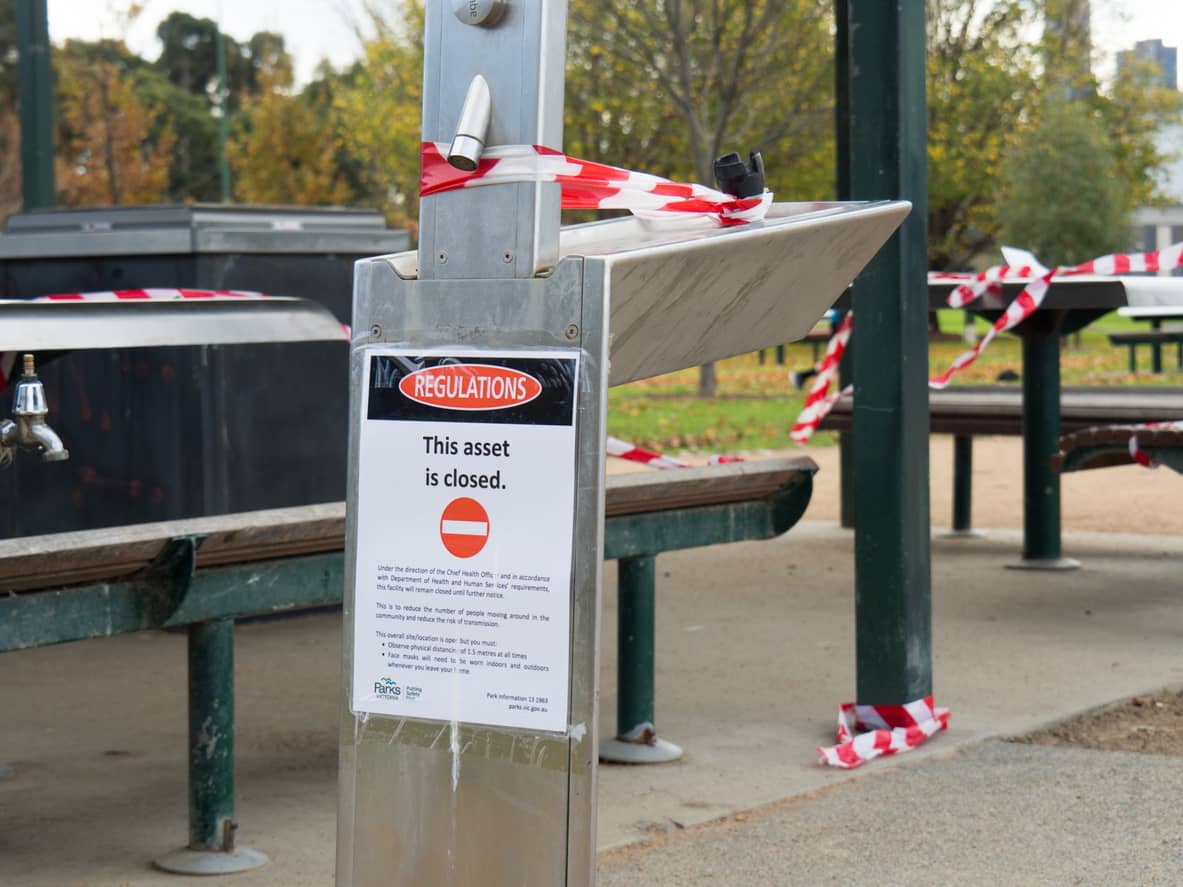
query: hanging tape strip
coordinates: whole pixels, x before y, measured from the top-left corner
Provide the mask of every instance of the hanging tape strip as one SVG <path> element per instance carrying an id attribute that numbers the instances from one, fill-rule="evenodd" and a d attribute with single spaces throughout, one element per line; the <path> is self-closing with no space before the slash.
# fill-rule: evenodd
<path id="1" fill-rule="evenodd" d="M 774 195 L 767 190 L 759 197 L 739 198 L 703 185 L 678 183 L 664 178 L 595 162 L 577 159 L 543 146 L 494 146 L 485 149 L 476 169 L 470 172 L 458 170 L 446 161 L 447 146 L 425 141 L 422 145 L 420 195 L 426 197 L 466 188 L 505 184 L 558 183 L 562 190 L 561 204 L 564 209 L 627 209 L 646 222 L 704 224 L 734 226 L 764 219 Z"/>

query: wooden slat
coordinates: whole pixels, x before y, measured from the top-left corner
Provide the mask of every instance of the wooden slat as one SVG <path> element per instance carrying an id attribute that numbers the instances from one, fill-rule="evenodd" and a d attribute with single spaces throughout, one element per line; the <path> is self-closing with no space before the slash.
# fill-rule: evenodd
<path id="1" fill-rule="evenodd" d="M 345 506 L 343 502 L 315 505 L 4 540 L 0 540 L 0 590 L 13 591 L 122 579 L 144 569 L 159 557 L 170 539 L 188 536 L 204 537 L 198 553 L 198 568 L 339 550 L 344 546 Z M 806 457 L 795 457 L 662 472 L 655 471 L 611 476 L 607 479 L 606 510 L 612 516 L 761 499 L 794 480 L 803 472 L 816 472 L 816 464 Z"/>
<path id="2" fill-rule="evenodd" d="M 1061 427 L 1067 432 L 1097 425 L 1183 419 L 1183 389 L 1134 389 L 1118 387 L 1075 387 L 1063 389 L 1061 400 Z M 1022 434 L 1022 394 L 1020 389 L 997 386 L 963 386 L 930 392 L 931 430 L 936 433 L 989 434 Z M 823 429 L 846 431 L 852 427 L 852 405 L 849 397 L 836 402 L 833 410 L 822 424 Z"/>

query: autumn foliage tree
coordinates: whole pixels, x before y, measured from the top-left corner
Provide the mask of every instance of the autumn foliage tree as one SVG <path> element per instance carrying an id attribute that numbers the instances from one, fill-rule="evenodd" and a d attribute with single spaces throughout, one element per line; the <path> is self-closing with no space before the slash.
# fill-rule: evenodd
<path id="1" fill-rule="evenodd" d="M 338 119 L 339 113 L 330 102 L 317 101 L 314 95 L 290 95 L 290 73 L 286 83 L 273 75 L 260 81 L 261 93 L 245 101 L 241 109 L 238 124 L 228 149 L 236 198 L 251 203 L 320 205 L 349 203 L 355 195 L 339 169 L 339 158 L 343 148 Z"/>
<path id="2" fill-rule="evenodd" d="M 68 40 L 62 51 L 56 53 L 58 89 L 57 103 L 58 133 L 57 185 L 61 202 L 67 205 L 107 205 L 160 202 L 167 194 L 170 161 L 176 136 L 164 120 L 164 105 L 145 100 L 137 86 L 135 73 L 128 64 L 129 54 L 121 42 L 104 41 L 97 49 Z"/>

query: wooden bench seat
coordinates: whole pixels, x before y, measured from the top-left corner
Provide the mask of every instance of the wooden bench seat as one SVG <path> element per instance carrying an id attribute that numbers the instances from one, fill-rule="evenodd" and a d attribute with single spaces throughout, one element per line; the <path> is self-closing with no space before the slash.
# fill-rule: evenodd
<path id="1" fill-rule="evenodd" d="M 1177 471 L 1183 472 L 1183 431 L 1165 428 L 1156 429 L 1138 425 L 1109 425 L 1089 428 L 1060 437 L 1060 451 L 1053 460 L 1053 469 L 1062 472 L 1081 471 L 1136 463 L 1128 447 L 1131 437 L 1137 436 L 1139 448 L 1155 461 L 1167 465 Z"/>
<path id="2" fill-rule="evenodd" d="M 1022 389 L 1017 386 L 967 385 L 929 391 L 930 432 L 954 435 L 953 507 L 952 528 L 955 535 L 972 535 L 972 437 L 979 435 L 1023 435 Z M 1072 386 L 1061 390 L 1061 433 L 1071 433 L 1098 426 L 1120 424 L 1124 425 L 1183 419 L 1183 388 Z M 824 429 L 845 432 L 853 431 L 853 405 L 850 397 L 839 400 L 820 425 Z"/>
<path id="3" fill-rule="evenodd" d="M 344 584 L 345 504 L 326 504 L 0 541 L 0 652 L 155 628 L 188 626 L 190 663 L 223 662 L 216 687 L 190 686 L 190 711 L 202 712 L 233 686 L 232 656 L 210 654 L 206 647 L 232 648 L 232 628 L 235 617 L 341 603 Z M 650 471 L 609 476 L 606 483 L 604 557 L 619 560 L 618 735 L 604 759 L 640 762 L 681 755 L 677 747 L 658 739 L 654 725 L 654 628 L 656 556 L 666 551 L 781 535 L 799 520 L 809 501 L 816 464 L 802 456 L 662 472 Z"/>

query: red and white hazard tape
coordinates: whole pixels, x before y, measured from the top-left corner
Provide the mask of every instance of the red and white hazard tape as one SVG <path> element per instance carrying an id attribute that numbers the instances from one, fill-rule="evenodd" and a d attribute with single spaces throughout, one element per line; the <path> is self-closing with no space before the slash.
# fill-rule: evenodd
<path id="1" fill-rule="evenodd" d="M 1137 433 L 1130 436 L 1128 444 L 1129 453 L 1134 462 L 1146 468 L 1155 469 L 1159 467 L 1159 463 L 1152 459 L 1139 445 Z M 1175 421 L 1171 422 L 1157 422 L 1147 423 L 1136 426 L 1136 430 L 1158 430 L 1183 431 L 1183 421 Z"/>
<path id="2" fill-rule="evenodd" d="M 847 391 L 837 391 L 831 395 L 829 390 L 837 373 L 840 362 L 850 338 L 853 322 L 853 312 L 848 312 L 829 341 L 824 355 L 817 368 L 817 373 L 800 413 L 790 433 L 791 438 L 800 445 L 806 443 L 835 403 Z"/>
<path id="3" fill-rule="evenodd" d="M 656 452 L 639 447 L 631 443 L 610 436 L 607 440 L 607 455 L 643 464 L 656 469 L 677 469 L 694 467 L 690 464 Z M 724 455 L 711 455 L 708 459 L 708 464 L 712 465 L 738 463 L 744 461 L 743 457 Z"/>
<path id="4" fill-rule="evenodd" d="M 1183 241 L 1160 251 L 1107 255 L 1075 266 L 1045 267 L 1029 252 L 1004 246 L 1003 253 L 1010 263 L 992 267 L 976 274 L 933 272 L 928 275 L 929 282 L 962 281 L 950 294 L 947 303 L 954 308 L 963 308 L 988 292 L 998 292 L 1002 282 L 1008 280 L 1029 280 L 1024 289 L 973 348 L 957 357 L 946 371 L 929 380 L 930 388 L 941 389 L 946 388 L 955 375 L 972 364 L 999 334 L 1013 329 L 1037 311 L 1051 286 L 1053 278 L 1083 275 L 1111 275 L 1129 273 L 1151 273 L 1183 267 Z M 842 393 L 814 398 L 812 390 L 790 434 L 798 443 L 805 443 Z"/>
<path id="5" fill-rule="evenodd" d="M 111 291 L 77 292 L 57 293 L 40 296 L 27 300 L 35 302 L 115 302 L 152 300 L 159 301 L 232 299 L 236 300 L 265 299 L 271 298 L 263 293 L 253 291 L 176 288 L 148 288 Z M 15 353 L 0 353 L 0 390 L 6 387 L 10 380 L 16 357 Z M 341 324 L 343 339 L 348 340 L 352 337 L 349 325 Z"/>
<path id="6" fill-rule="evenodd" d="M 548 147 L 521 145 L 488 147 L 484 151 L 476 169 L 470 172 L 457 169 L 446 161 L 447 145 L 425 141 L 422 146 L 420 194 L 425 197 L 464 188 L 503 184 L 558 183 L 561 187 L 563 209 L 626 209 L 645 221 L 735 226 L 763 219 L 772 201 L 773 194 L 767 190 L 759 197 L 739 198 L 699 184 L 683 184 L 656 176 L 571 157 Z"/>
<path id="7" fill-rule="evenodd" d="M 836 745 L 817 749 L 821 757 L 819 763 L 845 769 L 852 769 L 878 757 L 908 751 L 923 743 L 928 737 L 948 728 L 950 710 L 934 707 L 932 695 L 903 705 L 858 705 L 854 703 L 845 703 L 840 706 Z"/>
<path id="8" fill-rule="evenodd" d="M 149 288 L 112 291 L 76 292 L 50 294 L 34 298 L 29 301 L 105 301 L 168 300 L 203 300 L 231 298 L 236 299 L 267 299 L 266 294 L 250 291 L 171 288 Z"/>

